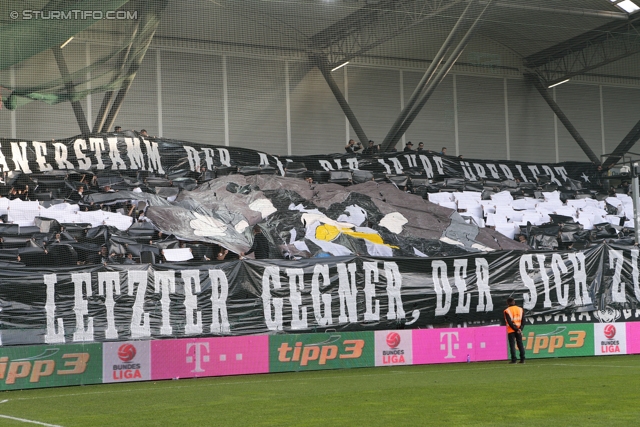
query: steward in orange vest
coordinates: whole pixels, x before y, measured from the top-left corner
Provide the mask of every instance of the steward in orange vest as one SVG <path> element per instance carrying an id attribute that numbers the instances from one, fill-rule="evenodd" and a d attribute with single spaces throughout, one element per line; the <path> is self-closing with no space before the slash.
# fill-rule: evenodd
<path id="1" fill-rule="evenodd" d="M 520 363 L 525 363 L 525 351 L 522 340 L 522 330 L 524 327 L 524 310 L 520 307 L 516 306 L 513 298 L 509 297 L 507 300 L 508 307 L 504 311 L 504 316 L 507 328 L 511 360 L 510 363 L 515 363 L 517 362 L 515 347 L 518 347 L 520 358 Z"/>

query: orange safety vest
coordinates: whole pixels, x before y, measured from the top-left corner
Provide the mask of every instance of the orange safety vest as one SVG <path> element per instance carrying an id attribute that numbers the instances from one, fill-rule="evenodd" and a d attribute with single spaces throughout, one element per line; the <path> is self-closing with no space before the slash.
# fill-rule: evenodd
<path id="1" fill-rule="evenodd" d="M 520 329 L 522 321 L 523 313 L 523 308 L 513 305 L 515 306 L 510 306 L 504 310 L 505 316 L 505 322 L 506 320 L 506 314 L 508 314 L 515 325 Z M 511 328 L 507 321 L 506 327 L 507 325 L 507 332 L 510 333 L 517 332 Z"/>

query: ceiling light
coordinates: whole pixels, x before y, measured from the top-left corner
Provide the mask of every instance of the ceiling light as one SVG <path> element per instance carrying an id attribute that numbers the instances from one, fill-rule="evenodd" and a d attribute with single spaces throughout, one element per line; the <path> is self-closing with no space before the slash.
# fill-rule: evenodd
<path id="1" fill-rule="evenodd" d="M 347 65 L 348 63 L 349 65 L 349 61 L 345 62 L 337 66 L 331 70 L 331 72 L 335 71 Z"/>
<path id="2" fill-rule="evenodd" d="M 60 48 L 61 49 L 63 48 L 72 41 L 74 37 L 72 36 L 61 45 Z"/>
<path id="3" fill-rule="evenodd" d="M 640 10 L 640 7 L 636 4 L 630 0 L 625 0 L 621 2 L 616 4 L 616 6 L 622 9 L 628 13 L 630 14 Z"/>
<path id="4" fill-rule="evenodd" d="M 555 87 L 564 83 L 568 82 L 571 79 L 566 79 L 559 82 L 555 83 L 554 83 L 548 86 L 549 89 Z"/>

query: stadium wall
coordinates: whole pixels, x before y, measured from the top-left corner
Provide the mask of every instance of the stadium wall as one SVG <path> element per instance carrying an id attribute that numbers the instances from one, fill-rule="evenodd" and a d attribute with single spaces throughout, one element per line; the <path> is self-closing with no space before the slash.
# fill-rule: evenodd
<path id="1" fill-rule="evenodd" d="M 181 138 L 199 143 L 257 148 L 272 154 L 301 155 L 342 152 L 346 140 L 355 136 L 321 74 L 305 60 L 294 56 L 289 57 L 156 47 L 148 52 L 116 121 L 125 129 L 147 129 L 150 135 Z M 502 65 L 504 56 L 472 49 L 441 84 L 400 143 L 424 141 L 427 148 L 435 150 L 447 145 L 450 153 L 472 157 L 537 161 L 582 161 L 587 159 L 534 88 L 509 66 Z M 372 55 L 333 72 L 333 76 L 345 95 L 369 138 L 381 142 L 401 108 L 406 103 L 423 73 L 428 62 L 379 60 Z M 554 97 L 597 155 L 610 152 L 637 121 L 637 112 L 640 106 L 640 87 L 584 79 L 570 82 L 552 89 Z M 51 106 L 38 102 L 33 102 L 15 111 L 0 110 L 0 133 L 6 137 L 42 140 L 67 137 L 77 133 L 78 128 L 69 103 Z M 89 63 L 100 44 L 76 43 L 65 47 L 65 56 L 70 64 Z M 102 95 L 93 95 L 82 102 L 91 125 L 102 102 Z M 8 70 L 18 85 L 27 77 L 14 70 Z M 55 60 L 43 72 L 56 74 Z M 487 61 L 497 55 L 497 62 Z"/>
<path id="2" fill-rule="evenodd" d="M 485 327 L 301 334 L 263 335 L 240 337 L 209 338 L 27 346 L 0 348 L 0 390 L 7 390 L 157 380 L 331 369 L 507 360 L 508 356 L 505 327 L 496 326 Z M 528 359 L 562 357 L 640 354 L 640 322 L 563 325 L 545 325 L 525 326 L 524 339 Z"/>

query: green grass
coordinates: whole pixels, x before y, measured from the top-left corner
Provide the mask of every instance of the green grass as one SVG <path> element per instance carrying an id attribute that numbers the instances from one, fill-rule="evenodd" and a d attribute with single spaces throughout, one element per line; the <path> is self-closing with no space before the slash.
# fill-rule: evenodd
<path id="1" fill-rule="evenodd" d="M 392 426 L 450 425 L 459 426 L 635 426 L 640 423 L 640 355 L 531 360 L 524 365 L 510 365 L 504 362 L 396 367 L 277 374 L 90 386 L 4 392 L 0 394 L 0 414 L 61 426 Z M 34 425 L 0 417 L 0 426 L 23 426 Z"/>

